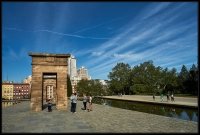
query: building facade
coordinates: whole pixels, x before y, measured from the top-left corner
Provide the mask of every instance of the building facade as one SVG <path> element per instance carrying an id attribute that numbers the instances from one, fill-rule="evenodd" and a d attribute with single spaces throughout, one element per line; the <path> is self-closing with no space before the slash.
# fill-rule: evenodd
<path id="1" fill-rule="evenodd" d="M 13 100 L 13 83 L 2 83 L 2 99 L 11 100 Z"/>
<path id="2" fill-rule="evenodd" d="M 74 57 L 72 54 L 70 58 L 68 58 L 68 73 L 71 79 L 72 78 L 77 76 L 76 60 L 75 57 Z"/>
<path id="3" fill-rule="evenodd" d="M 78 77 L 82 80 L 83 79 L 87 80 L 91 80 L 91 78 L 88 74 L 88 70 L 84 67 L 83 66 L 77 70 Z"/>
<path id="4" fill-rule="evenodd" d="M 28 83 L 14 83 L 13 86 L 14 90 L 13 88 L 13 99 L 16 100 L 25 99 L 29 99 L 30 97 L 30 84 Z"/>

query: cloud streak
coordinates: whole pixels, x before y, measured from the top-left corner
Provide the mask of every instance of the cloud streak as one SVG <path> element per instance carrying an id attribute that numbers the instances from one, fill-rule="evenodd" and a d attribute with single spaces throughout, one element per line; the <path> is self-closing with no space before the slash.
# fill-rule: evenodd
<path id="1" fill-rule="evenodd" d="M 174 11 L 180 10 L 186 4 L 184 3 L 179 5 L 166 13 L 163 12 L 163 14 L 169 14 L 163 17 L 161 12 L 171 4 L 168 3 L 167 5 L 156 8 L 157 11 L 152 11 L 149 15 L 147 10 L 146 12 L 147 16 L 142 19 L 149 20 L 150 23 L 143 24 L 139 23 L 135 25 L 136 27 L 132 26 L 125 30 L 117 36 L 110 40 L 106 42 L 96 49 L 91 51 L 99 50 L 99 52 L 105 52 L 99 57 L 95 58 L 95 61 L 91 62 L 90 61 L 86 63 L 92 73 L 95 72 L 108 72 L 108 69 L 110 69 L 118 62 L 126 62 L 133 66 L 148 60 L 153 60 L 155 64 L 163 66 L 168 67 L 174 66 L 175 67 L 179 64 L 186 64 L 190 63 L 191 59 L 193 58 L 193 54 L 198 52 L 194 52 L 198 47 L 192 47 L 198 44 L 194 40 L 192 45 L 190 41 L 191 41 L 198 36 L 187 36 L 190 35 L 195 35 L 196 33 L 192 33 L 191 29 L 193 29 L 197 22 L 192 22 L 192 19 L 187 19 L 186 21 L 173 23 L 180 18 L 181 13 L 176 14 L 167 19 L 170 15 L 174 14 Z M 139 43 L 145 41 L 145 47 L 141 46 L 138 46 Z M 152 18 L 153 15 L 159 13 L 159 16 Z M 133 48 L 127 53 L 126 51 L 129 47 Z M 163 19 L 155 19 L 159 17 Z M 116 44 L 121 44 L 117 47 Z M 131 51 L 136 53 L 130 53 Z M 92 54 L 91 57 L 95 57 Z M 139 52 L 135 50 L 140 50 Z"/>
<path id="2" fill-rule="evenodd" d="M 3 61 L 6 61 L 5 57 L 14 60 L 22 60 L 28 50 L 39 52 L 56 53 L 72 53 L 77 59 L 77 66 L 80 65 L 87 67 L 92 78 L 106 79 L 108 74 L 117 63 L 122 62 L 127 63 L 132 66 L 134 66 L 148 60 L 153 60 L 154 64 L 158 66 L 169 67 L 180 67 L 180 64 L 188 65 L 197 61 L 197 37 L 198 33 L 196 28 L 198 28 L 197 21 L 197 15 L 195 7 L 192 3 L 166 2 L 152 2 L 147 4 L 141 4 L 141 7 L 131 6 L 125 4 L 121 4 L 127 6 L 126 11 L 133 11 L 131 12 L 127 12 L 127 16 L 123 16 L 125 13 L 104 13 L 99 5 L 95 7 L 94 14 L 89 14 L 94 8 L 89 4 L 83 8 L 81 4 L 73 5 L 72 3 L 64 4 L 41 3 L 32 8 L 37 10 L 34 12 L 30 9 L 32 17 L 24 18 L 24 20 L 16 19 L 17 18 L 24 17 L 20 14 L 24 11 L 17 12 L 21 9 L 17 7 L 18 10 L 12 10 L 19 13 L 14 17 L 8 14 L 8 16 L 15 18 L 18 22 L 14 23 L 10 22 L 6 14 L 3 20 L 7 19 L 7 23 L 3 23 L 4 40 Z M 97 16 L 104 16 L 105 19 L 103 23 L 98 23 L 98 19 L 92 17 Z M 105 11 L 115 11 L 116 9 L 111 6 L 109 9 L 105 8 Z M 14 47 L 14 48 L 6 46 L 11 43 Z M 19 43 L 21 48 L 16 47 Z M 90 20 L 87 22 L 81 23 L 86 20 Z M 94 35 L 104 35 L 99 37 Z M 123 17 L 115 18 L 117 16 L 121 16 Z M 29 44 L 30 48 L 26 45 Z"/>
<path id="3" fill-rule="evenodd" d="M 85 39 L 94 39 L 104 40 L 107 39 L 105 40 L 110 39 L 112 38 L 102 37 L 94 37 L 84 36 L 71 34 L 63 33 L 49 30 L 45 29 L 37 30 L 29 31 L 31 30 L 25 30 L 14 28 L 4 28 L 7 30 L 21 31 L 28 32 L 45 32 L 54 34 L 62 36 L 66 36 L 78 38 Z"/>

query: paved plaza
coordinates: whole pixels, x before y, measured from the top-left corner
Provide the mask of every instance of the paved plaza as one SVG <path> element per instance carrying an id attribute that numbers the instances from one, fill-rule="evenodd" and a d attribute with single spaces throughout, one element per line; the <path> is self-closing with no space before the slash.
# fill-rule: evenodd
<path id="1" fill-rule="evenodd" d="M 106 105 L 93 104 L 93 111 L 89 112 L 82 110 L 82 102 L 78 100 L 77 107 L 77 113 L 72 114 L 70 111 L 70 103 L 67 111 L 61 111 L 57 110 L 53 106 L 53 111 L 48 113 L 46 109 L 40 112 L 31 112 L 30 107 L 30 101 L 24 101 L 20 103 L 12 106 L 10 106 L 2 109 L 2 132 L 5 133 L 13 132 L 14 133 L 198 133 L 198 122 L 184 120 L 146 113 L 129 110 L 106 106 Z"/>

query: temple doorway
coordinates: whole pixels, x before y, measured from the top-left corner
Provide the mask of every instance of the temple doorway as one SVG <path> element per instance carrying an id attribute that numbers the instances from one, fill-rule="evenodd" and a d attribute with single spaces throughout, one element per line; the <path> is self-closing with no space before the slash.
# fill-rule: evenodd
<path id="1" fill-rule="evenodd" d="M 43 96 L 42 102 L 43 100 L 42 106 L 42 110 L 44 110 L 47 106 L 47 101 L 50 100 L 51 100 L 52 104 L 54 105 L 52 106 L 56 106 L 57 100 L 57 73 L 43 73 L 43 87 L 42 98 Z"/>
<path id="2" fill-rule="evenodd" d="M 61 110 L 66 110 L 68 105 L 67 90 L 67 83 L 68 63 L 68 58 L 72 55 L 68 54 L 59 54 L 39 53 L 28 53 L 30 54 L 28 55 L 32 57 L 32 64 L 31 62 L 32 68 L 32 74 L 31 95 L 31 100 L 30 107 L 32 111 L 37 111 L 35 112 L 41 111 L 45 109 L 45 105 L 47 105 L 47 99 L 51 98 L 52 99 L 53 107 L 55 106 L 56 109 Z"/>

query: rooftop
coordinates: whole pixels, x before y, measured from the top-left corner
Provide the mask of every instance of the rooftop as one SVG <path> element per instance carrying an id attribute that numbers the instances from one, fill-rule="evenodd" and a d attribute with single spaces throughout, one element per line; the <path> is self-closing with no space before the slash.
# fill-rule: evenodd
<path id="1" fill-rule="evenodd" d="M 52 57 L 50 56 L 55 57 L 69 57 L 72 55 L 70 54 L 59 54 L 45 53 L 36 53 L 30 52 L 28 53 L 30 57 L 31 55 L 32 57 L 35 56 L 33 57 L 42 56 L 49 56 Z"/>

